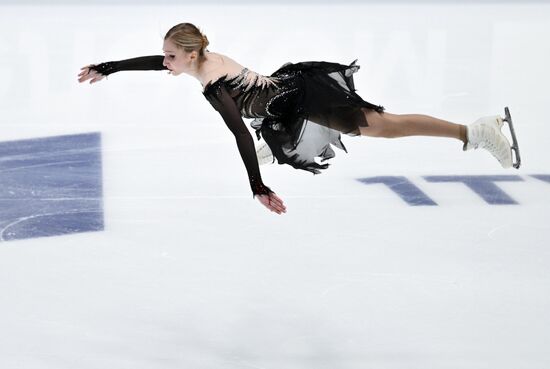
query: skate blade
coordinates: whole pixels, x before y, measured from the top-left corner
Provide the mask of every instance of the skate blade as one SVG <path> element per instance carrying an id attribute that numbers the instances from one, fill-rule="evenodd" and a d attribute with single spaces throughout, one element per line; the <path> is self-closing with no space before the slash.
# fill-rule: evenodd
<path id="1" fill-rule="evenodd" d="M 520 155 L 518 142 L 516 136 L 510 112 L 508 107 L 505 107 L 505 115 L 504 122 L 505 120 L 508 124 L 509 129 L 511 134 L 513 143 L 512 144 L 511 148 L 513 155 L 513 167 L 517 169 L 519 169 L 519 168 L 521 164 L 521 159 Z"/>

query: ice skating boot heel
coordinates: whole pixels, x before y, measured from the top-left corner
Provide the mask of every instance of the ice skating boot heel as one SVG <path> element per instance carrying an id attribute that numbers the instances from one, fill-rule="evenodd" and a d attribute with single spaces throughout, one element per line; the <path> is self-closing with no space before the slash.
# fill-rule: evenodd
<path id="1" fill-rule="evenodd" d="M 258 160 L 259 165 L 262 165 L 274 163 L 275 160 L 272 154 L 272 152 L 268 145 L 264 142 L 261 143 L 261 144 L 256 147 L 256 153 Z"/>

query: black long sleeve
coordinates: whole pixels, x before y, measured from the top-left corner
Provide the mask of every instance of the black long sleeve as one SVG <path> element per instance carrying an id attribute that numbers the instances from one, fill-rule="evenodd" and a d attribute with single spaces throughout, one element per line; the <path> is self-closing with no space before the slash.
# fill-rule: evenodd
<path id="1" fill-rule="evenodd" d="M 155 55 L 153 56 L 147 56 L 139 57 L 117 61 L 110 61 L 91 66 L 90 68 L 105 76 L 119 71 L 138 70 L 164 70 L 168 69 L 163 64 L 164 56 L 160 55 Z"/>
<path id="2" fill-rule="evenodd" d="M 247 171 L 251 188 L 254 196 L 273 193 L 271 189 L 263 184 L 261 176 L 253 139 L 245 124 L 237 107 L 235 102 L 224 86 L 213 93 L 204 94 L 211 104 L 220 114 L 235 137 L 240 154 Z M 160 70 L 167 69 L 163 64 L 164 56 L 146 56 L 117 61 L 110 61 L 89 67 L 106 76 L 119 71 L 136 70 Z"/>
<path id="3" fill-rule="evenodd" d="M 270 188 L 264 185 L 262 181 L 257 157 L 253 139 L 244 122 L 234 100 L 230 95 L 225 86 L 220 86 L 213 92 L 205 93 L 204 95 L 210 103 L 220 114 L 228 127 L 234 135 L 237 143 L 238 149 L 247 171 L 253 196 L 274 193 Z"/>

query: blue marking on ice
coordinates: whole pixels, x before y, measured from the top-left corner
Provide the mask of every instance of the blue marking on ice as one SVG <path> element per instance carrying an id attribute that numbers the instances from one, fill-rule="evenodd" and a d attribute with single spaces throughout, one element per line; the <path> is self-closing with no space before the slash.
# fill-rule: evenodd
<path id="1" fill-rule="evenodd" d="M 419 188 L 404 176 L 377 176 L 375 177 L 363 178 L 357 179 L 361 182 L 367 184 L 384 184 L 405 201 L 409 206 L 433 206 L 438 204 L 434 201 Z"/>
<path id="2" fill-rule="evenodd" d="M 81 134 L 6 142 L 0 143 L 0 241 L 52 236 L 93 231 L 104 230 L 102 196 L 101 138 L 99 133 Z"/>
<path id="3" fill-rule="evenodd" d="M 429 182 L 434 182 L 438 183 L 445 182 L 461 182 L 481 197 L 486 203 L 493 205 L 515 205 L 519 203 L 515 200 L 494 183 L 497 182 L 513 182 L 524 181 L 520 176 L 512 175 L 460 175 L 458 176 L 425 176 L 424 178 Z"/>
<path id="4" fill-rule="evenodd" d="M 550 183 L 550 175 L 540 174 L 536 175 L 533 175 L 531 176 L 542 181 Z"/>

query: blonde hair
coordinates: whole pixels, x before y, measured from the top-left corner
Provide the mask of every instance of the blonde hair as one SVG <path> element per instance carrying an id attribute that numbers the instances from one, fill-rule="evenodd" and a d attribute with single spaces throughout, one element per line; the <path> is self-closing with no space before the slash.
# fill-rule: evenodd
<path id="1" fill-rule="evenodd" d="M 181 23 L 172 27 L 165 35 L 164 40 L 169 40 L 175 44 L 179 48 L 187 52 L 198 51 L 199 57 L 199 62 L 203 61 L 205 57 L 204 50 L 208 51 L 206 48 L 209 44 L 208 38 L 194 25 L 190 23 Z"/>

